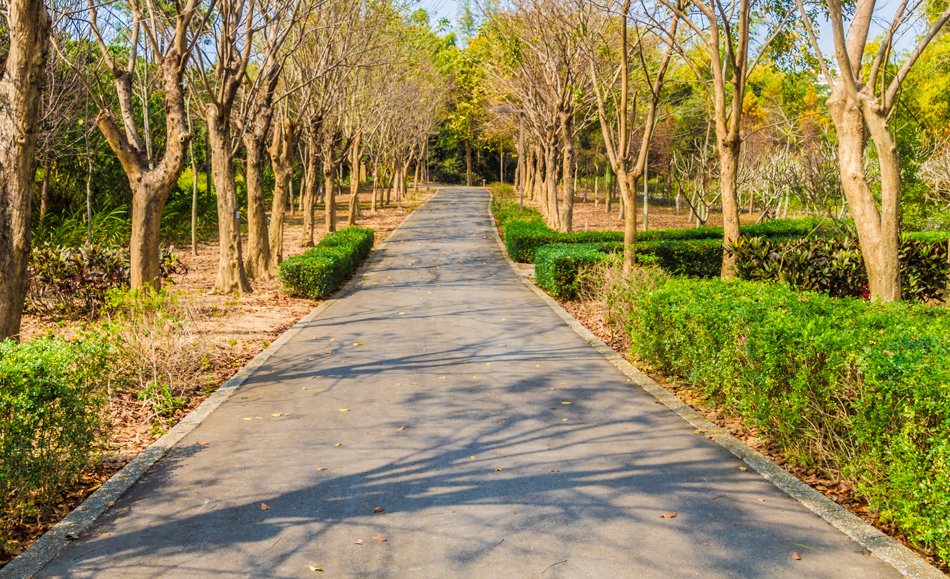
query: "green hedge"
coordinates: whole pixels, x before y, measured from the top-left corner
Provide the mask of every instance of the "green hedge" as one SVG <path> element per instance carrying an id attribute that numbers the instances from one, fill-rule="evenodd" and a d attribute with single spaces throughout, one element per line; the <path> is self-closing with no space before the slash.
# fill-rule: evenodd
<path id="1" fill-rule="evenodd" d="M 622 251 L 623 243 L 604 243 L 552 244 L 539 247 L 535 253 L 535 275 L 537 285 L 553 296 L 563 299 L 574 299 L 577 295 L 579 274 L 582 268 L 594 264 Z M 639 262 L 658 266 L 672 274 L 694 277 L 716 277 L 720 275 L 722 262 L 722 245 L 719 239 L 687 239 L 683 240 L 664 240 L 643 242 L 636 245 L 637 258 Z"/>
<path id="2" fill-rule="evenodd" d="M 560 233 L 550 229 L 539 217 L 528 220 L 511 219 L 504 224 L 504 234 L 507 250 L 513 260 L 524 263 L 532 263 L 535 259 L 535 252 L 540 246 L 558 243 L 593 243 L 622 242 L 624 238 L 623 231 L 596 231 L 565 233 Z M 826 233 L 817 219 L 798 219 L 774 220 L 761 224 L 741 228 L 743 236 L 776 237 L 801 237 L 818 232 Z M 722 227 L 652 230 L 637 233 L 637 243 L 655 241 L 722 240 L 724 235 Z"/>
<path id="3" fill-rule="evenodd" d="M 369 254 L 374 244 L 374 233 L 371 228 L 357 227 L 349 227 L 327 235 L 313 248 L 299 255 L 290 258 L 280 264 L 279 273 L 281 280 L 287 289 L 294 295 L 316 299 L 327 296 L 340 287 L 347 277 L 351 275 Z"/>
<path id="4" fill-rule="evenodd" d="M 44 336 L 21 345 L 9 340 L 0 342 L 0 499 L 4 507 L 0 511 L 0 543 L 4 542 L 11 525 L 26 518 L 34 518 L 51 507 L 58 494 L 75 481 L 96 459 L 102 442 L 108 438 L 104 433 L 105 390 L 103 382 L 107 381 L 114 362 L 114 351 L 104 341 L 95 339 L 77 339 L 70 341 Z"/>
<path id="5" fill-rule="evenodd" d="M 906 303 L 881 304 L 808 292 L 798 293 L 783 285 L 738 281 L 674 279 L 634 299 L 634 307 L 625 308 L 634 353 L 660 370 L 683 376 L 704 390 L 716 403 L 742 415 L 785 448 L 798 462 L 839 469 L 846 477 L 859 481 L 859 490 L 886 521 L 895 521 L 914 542 L 935 548 L 944 559 L 950 559 L 950 310 Z"/>

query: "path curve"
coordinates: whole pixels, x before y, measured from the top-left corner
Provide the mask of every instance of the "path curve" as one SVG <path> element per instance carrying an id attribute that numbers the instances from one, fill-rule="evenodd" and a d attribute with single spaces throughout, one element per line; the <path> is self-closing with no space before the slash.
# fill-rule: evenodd
<path id="1" fill-rule="evenodd" d="M 512 272 L 494 239 L 484 189 L 446 188 L 406 220 L 350 294 L 333 304 L 282 347 L 242 387 L 184 439 L 86 532 L 41 571 L 40 577 L 300 577 L 320 572 L 326 577 L 837 577 L 896 577 L 897 572 L 753 472 L 727 450 L 693 432 L 693 428 L 638 387 L 586 343 Z"/>

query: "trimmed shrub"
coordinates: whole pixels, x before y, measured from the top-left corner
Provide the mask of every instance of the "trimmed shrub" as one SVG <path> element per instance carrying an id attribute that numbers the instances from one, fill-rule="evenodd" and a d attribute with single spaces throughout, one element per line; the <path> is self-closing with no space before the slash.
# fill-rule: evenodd
<path id="1" fill-rule="evenodd" d="M 97 458 L 104 436 L 105 382 L 110 374 L 114 353 L 106 341 L 89 336 L 71 341 L 50 337 L 43 337 L 21 344 L 8 340 L 0 343 L 0 500 L 3 504 L 0 526 L 0 543 L 10 525 L 29 517 L 36 517 L 50 507 L 56 496 L 76 480 Z"/>
<path id="2" fill-rule="evenodd" d="M 359 227 L 349 227 L 327 235 L 313 248 L 299 255 L 290 258 L 281 263 L 279 269 L 279 276 L 288 291 L 294 295 L 316 299 L 327 296 L 340 287 L 347 277 L 351 275 L 369 254 L 374 244 L 374 233 L 371 228 Z"/>
<path id="3" fill-rule="evenodd" d="M 524 263 L 534 262 L 534 252 L 538 247 L 554 243 L 594 243 L 621 242 L 625 239 L 622 231 L 597 231 L 562 233 L 553 231 L 539 218 L 525 222 L 514 220 L 508 221 L 504 229 L 507 250 L 513 260 Z M 818 233 L 824 235 L 828 233 L 815 218 L 799 219 L 773 220 L 762 224 L 743 227 L 742 234 L 748 236 L 777 237 L 800 237 Z M 722 240 L 724 233 L 722 228 L 698 228 L 653 230 L 637 233 L 637 244 L 655 241 Z"/>
<path id="4" fill-rule="evenodd" d="M 635 298 L 636 304 L 624 309 L 635 355 L 661 370 L 686 377 L 718 404 L 744 417 L 785 448 L 796 463 L 834 469 L 859 483 L 858 490 L 885 521 L 895 521 L 913 542 L 933 548 L 945 559 L 950 558 L 950 310 L 909 303 L 882 304 L 796 291 L 780 284 L 674 279 Z"/>
<path id="5" fill-rule="evenodd" d="M 760 238 L 741 238 L 727 247 L 736 257 L 736 272 L 741 279 L 759 281 L 780 281 L 800 289 L 824 292 L 834 297 L 868 298 L 868 278 L 858 240 L 853 238 L 811 238 L 792 240 L 767 240 Z M 904 235 L 899 250 L 903 298 L 921 301 L 940 299 L 950 274 L 947 244 L 943 241 L 927 241 Z"/>
<path id="6" fill-rule="evenodd" d="M 580 271 L 622 251 L 623 243 L 604 243 L 552 244 L 539 247 L 535 253 L 535 275 L 537 285 L 553 296 L 563 299 L 574 299 L 580 289 Z M 638 243 L 636 247 L 638 263 L 658 266 L 670 274 L 694 277 L 716 277 L 720 275 L 722 260 L 722 246 L 720 240 L 702 239 L 666 240 Z"/>

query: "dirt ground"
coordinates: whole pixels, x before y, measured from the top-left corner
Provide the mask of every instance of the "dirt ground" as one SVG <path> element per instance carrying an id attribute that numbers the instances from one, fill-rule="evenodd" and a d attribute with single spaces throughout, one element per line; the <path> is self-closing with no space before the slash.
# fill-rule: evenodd
<path id="1" fill-rule="evenodd" d="M 0 567 L 17 555 L 65 516 L 111 476 L 198 405 L 271 342 L 320 303 L 314 300 L 291 297 L 282 290 L 277 277 L 250 280 L 254 292 L 243 295 L 219 295 L 213 293 L 218 261 L 218 245 L 215 239 L 199 241 L 196 257 L 189 246 L 176 248 L 175 253 L 188 269 L 186 274 L 172 276 L 172 286 L 187 303 L 191 332 L 200 336 L 212 358 L 201 373 L 181 378 L 181 407 L 176 409 L 173 416 L 157 419 L 154 410 L 140 399 L 135 391 L 113 391 L 108 411 L 112 434 L 102 460 L 85 474 L 78 483 L 63 493 L 52 511 L 38 520 L 22 524 L 14 529 L 12 541 L 0 546 Z M 401 202 L 372 212 L 368 201 L 360 203 L 363 215 L 356 224 L 374 228 L 377 245 L 387 237 L 415 207 L 432 197 L 436 190 L 420 188 Z M 43 334 L 72 335 L 81 329 L 81 322 L 69 323 L 28 315 L 23 318 L 21 340 L 29 340 Z M 299 211 L 287 217 L 283 246 L 284 259 L 309 249 L 300 245 L 304 235 L 302 215 Z M 338 195 L 337 200 L 337 225 L 343 228 L 346 223 L 350 195 Z M 315 242 L 325 235 L 325 213 L 323 204 L 316 207 Z M 360 192 L 361 199 L 370 199 L 367 190 Z M 247 236 L 243 235 L 243 247 L 247 248 Z"/>
<path id="2" fill-rule="evenodd" d="M 612 203 L 611 212 L 607 213 L 603 193 L 595 200 L 593 192 L 588 193 L 586 202 L 584 198 L 584 192 L 582 188 L 576 197 L 573 213 L 573 231 L 584 231 L 622 230 L 623 224 L 619 211 L 620 205 L 616 202 Z M 676 212 L 675 206 L 666 206 L 658 204 L 651 198 L 648 213 L 649 229 L 674 229 L 694 227 L 690 220 L 689 207 L 683 202 L 680 212 Z M 755 223 L 760 216 L 759 212 L 750 213 L 741 212 L 739 221 L 744 225 Z M 706 223 L 707 227 L 722 227 L 722 213 L 711 213 Z M 643 231 L 642 197 L 638 203 L 637 213 L 638 231 Z M 537 208 L 537 203 L 526 199 L 526 204 Z"/>

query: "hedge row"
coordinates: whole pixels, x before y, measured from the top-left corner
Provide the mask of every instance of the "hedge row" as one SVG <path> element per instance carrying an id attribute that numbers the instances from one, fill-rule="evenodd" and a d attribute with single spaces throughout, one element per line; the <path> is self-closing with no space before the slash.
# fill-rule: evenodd
<path id="1" fill-rule="evenodd" d="M 537 248 L 535 255 L 535 275 L 537 285 L 553 296 L 563 299 L 574 299 L 579 289 L 579 274 L 585 266 L 592 265 L 622 251 L 624 243 L 610 242 L 604 243 L 552 244 Z M 705 278 L 720 276 L 723 252 L 721 241 L 717 239 L 687 239 L 683 240 L 662 240 L 637 243 L 636 252 L 638 263 L 657 265 L 671 274 Z"/>
<path id="2" fill-rule="evenodd" d="M 548 227 L 539 217 L 535 219 L 509 219 L 504 226 L 506 247 L 512 259 L 519 262 L 528 263 L 535 261 L 535 251 L 542 246 L 557 243 L 593 243 L 622 242 L 624 237 L 621 231 L 594 231 L 567 233 L 556 232 Z M 800 237 L 823 231 L 818 220 L 807 217 L 807 219 L 779 219 L 756 225 L 743 227 L 741 231 L 744 236 L 777 237 Z M 702 228 L 651 230 L 637 233 L 637 243 L 656 241 L 716 240 L 722 240 L 724 234 L 721 227 Z"/>
<path id="3" fill-rule="evenodd" d="M 934 548 L 944 559 L 950 558 L 950 310 L 909 303 L 879 304 L 809 292 L 797 292 L 782 285 L 737 281 L 672 279 L 655 290 L 631 297 L 636 306 L 625 310 L 635 355 L 661 370 L 686 377 L 720 405 L 742 415 L 783 446 L 798 461 L 839 469 L 846 477 L 859 481 L 858 489 L 886 521 L 895 521 L 914 542 Z"/>
<path id="4" fill-rule="evenodd" d="M 327 235 L 313 248 L 303 253 L 288 259 L 280 264 L 279 276 L 286 288 L 294 295 L 316 299 L 327 296 L 341 286 L 345 279 L 352 274 L 369 254 L 374 244 L 374 233 L 371 228 L 357 227 L 349 227 Z"/>

